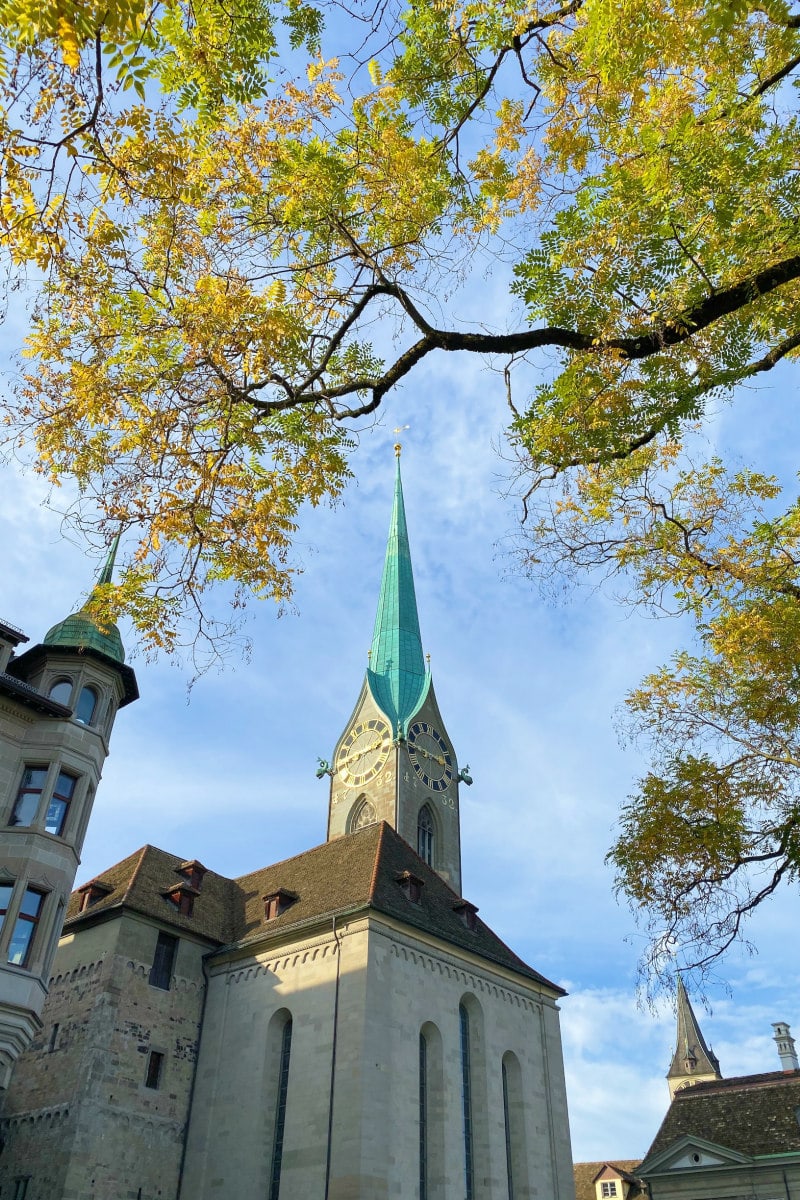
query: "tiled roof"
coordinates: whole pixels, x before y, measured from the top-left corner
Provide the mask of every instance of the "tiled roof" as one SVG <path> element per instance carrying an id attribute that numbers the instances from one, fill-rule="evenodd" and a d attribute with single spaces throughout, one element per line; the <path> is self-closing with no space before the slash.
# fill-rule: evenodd
<path id="1" fill-rule="evenodd" d="M 796 1114 L 800 1106 L 800 1071 L 779 1072 L 709 1081 L 688 1087 L 676 1093 L 664 1120 L 647 1155 L 648 1159 L 666 1149 L 682 1135 L 694 1136 L 746 1155 L 755 1156 L 800 1151 L 800 1128 Z"/>
<path id="2" fill-rule="evenodd" d="M 522 961 L 477 917 L 474 931 L 467 928 L 461 916 L 454 909 L 461 899 L 434 870 L 427 866 L 391 826 L 383 821 L 236 880 L 245 895 L 245 925 L 241 935 L 246 941 L 265 932 L 263 897 L 283 889 L 296 893 L 300 899 L 268 923 L 268 930 L 274 932 L 350 909 L 371 908 L 538 981 L 561 996 L 565 992 Z M 410 902 L 396 878 L 408 870 L 424 882 L 418 903 Z"/>
<path id="3" fill-rule="evenodd" d="M 596 1192 L 595 1181 L 600 1173 L 607 1167 L 614 1168 L 627 1182 L 637 1185 L 636 1190 L 630 1193 L 631 1200 L 640 1195 L 636 1173 L 640 1160 L 630 1160 L 598 1161 L 593 1162 L 575 1163 L 573 1167 L 576 1200 L 596 1200 Z"/>
<path id="4" fill-rule="evenodd" d="M 195 900 L 192 917 L 184 916 L 162 894 L 182 880 L 177 871 L 186 860 L 147 845 L 95 879 L 112 891 L 80 913 L 81 896 L 76 892 L 70 899 L 65 927 L 71 929 L 125 907 L 225 945 L 252 944 L 344 912 L 373 909 L 542 984 L 558 996 L 565 992 L 522 961 L 477 917 L 474 930 L 468 929 L 455 907 L 461 899 L 388 824 L 382 822 L 232 881 L 207 870 Z M 279 916 L 265 922 L 264 897 L 282 892 L 298 896 Z M 397 878 L 408 870 L 423 882 L 419 903 L 410 902 Z"/>
<path id="5" fill-rule="evenodd" d="M 80 913 L 81 894 L 74 892 L 70 898 L 64 929 L 72 930 L 87 922 L 93 922 L 101 915 L 127 908 L 219 944 L 231 942 L 242 923 L 243 906 L 240 891 L 234 881 L 210 871 L 204 875 L 199 893 L 195 898 L 192 917 L 184 916 L 162 893 L 184 881 L 178 870 L 186 861 L 184 857 L 171 855 L 149 844 L 96 877 L 96 882 L 112 890 Z"/>

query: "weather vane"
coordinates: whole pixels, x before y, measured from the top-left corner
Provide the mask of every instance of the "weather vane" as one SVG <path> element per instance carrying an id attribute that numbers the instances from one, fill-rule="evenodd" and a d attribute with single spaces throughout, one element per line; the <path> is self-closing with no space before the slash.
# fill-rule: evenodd
<path id="1" fill-rule="evenodd" d="M 404 425 L 395 427 L 394 431 L 396 435 L 400 434 L 405 430 L 409 429 L 411 427 L 408 425 Z M 399 457 L 402 449 L 402 446 L 400 442 L 397 442 L 394 447 L 396 455 Z"/>

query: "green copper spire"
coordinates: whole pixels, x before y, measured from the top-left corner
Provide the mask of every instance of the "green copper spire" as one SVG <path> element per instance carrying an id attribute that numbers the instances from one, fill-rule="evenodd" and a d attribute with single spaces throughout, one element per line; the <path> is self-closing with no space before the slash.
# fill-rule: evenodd
<path id="1" fill-rule="evenodd" d="M 99 652 L 119 663 L 124 663 L 125 654 L 119 630 L 115 624 L 100 627 L 94 618 L 88 614 L 85 607 L 70 615 L 50 629 L 43 639 L 45 645 L 81 650 L 91 649 Z M 118 534 L 113 541 L 106 560 L 95 586 L 111 583 L 119 539 Z"/>
<path id="2" fill-rule="evenodd" d="M 376 702 L 389 719 L 394 730 L 405 734 L 408 721 L 417 710 L 427 690 L 429 679 L 423 655 L 406 522 L 400 468 L 400 445 L 395 447 L 397 458 L 394 501 L 367 676 L 370 689 Z"/>

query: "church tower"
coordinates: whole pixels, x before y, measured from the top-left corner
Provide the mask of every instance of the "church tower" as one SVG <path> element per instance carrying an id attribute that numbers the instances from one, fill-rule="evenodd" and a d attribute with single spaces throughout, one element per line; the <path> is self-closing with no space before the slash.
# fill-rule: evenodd
<path id="1" fill-rule="evenodd" d="M 466 770 L 459 771 L 456 756 L 438 708 L 430 670 L 423 655 L 400 471 L 400 448 L 398 444 L 393 508 L 367 672 L 355 708 L 335 749 L 333 760 L 319 771 L 331 775 L 328 833 L 329 841 L 379 821 L 386 821 L 461 895 L 459 782 L 471 783 Z"/>
<path id="2" fill-rule="evenodd" d="M 711 1049 L 706 1044 L 686 992 L 682 979 L 679 974 L 677 982 L 677 1036 L 676 1047 L 667 1076 L 671 1099 L 679 1090 L 696 1083 L 722 1078 L 718 1060 Z"/>
<path id="3" fill-rule="evenodd" d="M 15 649 L 28 638 L 12 626 L 0 624 L 0 1087 L 6 1087 L 14 1063 L 41 1025 L 39 1017 L 47 992 L 47 984 L 68 901 L 117 710 L 139 697 L 134 672 L 124 662 L 124 651 L 118 629 L 113 625 L 101 629 L 84 608 L 49 629 L 42 643 L 16 656 Z M 98 580 L 98 585 L 111 582 L 115 546 Z"/>

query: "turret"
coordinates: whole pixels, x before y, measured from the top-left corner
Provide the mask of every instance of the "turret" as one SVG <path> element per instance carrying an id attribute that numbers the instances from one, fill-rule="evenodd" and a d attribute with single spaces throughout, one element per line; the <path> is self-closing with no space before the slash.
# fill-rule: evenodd
<path id="1" fill-rule="evenodd" d="M 5 651 L 28 639 L 12 626 L 0 626 L 0 653 L 5 654 L 4 669 L 0 669 L 0 1086 L 6 1086 L 12 1065 L 36 1032 L 65 908 L 75 878 L 87 826 L 118 709 L 139 698 L 135 675 L 126 663 L 120 633 L 114 624 L 102 629 L 84 607 L 52 627 L 41 642 L 17 656 Z M 98 579 L 98 585 L 111 582 L 116 542 Z"/>
<path id="2" fill-rule="evenodd" d="M 328 840 L 339 837 L 379 820 L 387 820 L 460 895 L 461 884 L 458 782 L 470 782 L 466 771 L 460 772 L 437 705 L 430 670 L 423 653 L 413 575 L 400 468 L 400 449 L 397 445 L 394 500 L 367 671 L 355 708 L 330 762 L 322 764 L 319 774 L 331 774 Z"/>
<path id="3" fill-rule="evenodd" d="M 677 1037 L 675 1050 L 667 1077 L 671 1098 L 683 1088 L 702 1081 L 721 1078 L 719 1062 L 711 1049 L 706 1044 L 693 1011 L 681 977 L 678 975 L 676 1000 L 677 1008 Z"/>

